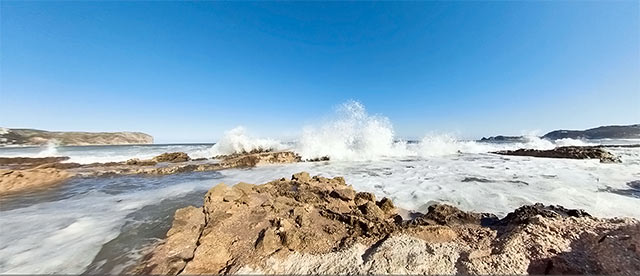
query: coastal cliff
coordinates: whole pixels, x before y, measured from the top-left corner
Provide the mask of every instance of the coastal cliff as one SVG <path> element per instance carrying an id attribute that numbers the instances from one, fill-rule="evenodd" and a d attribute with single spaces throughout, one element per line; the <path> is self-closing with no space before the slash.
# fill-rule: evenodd
<path id="1" fill-rule="evenodd" d="M 13 145 L 41 145 L 53 142 L 57 144 L 66 146 L 87 145 L 107 145 L 130 144 L 149 144 L 153 143 L 153 136 L 139 132 L 66 132 L 48 131 L 32 129 L 16 129 L 0 128 L 0 146 Z"/>

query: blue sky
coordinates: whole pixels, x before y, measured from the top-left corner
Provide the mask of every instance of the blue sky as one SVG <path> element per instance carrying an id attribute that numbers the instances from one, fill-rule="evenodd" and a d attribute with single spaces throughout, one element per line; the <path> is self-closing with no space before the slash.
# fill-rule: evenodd
<path id="1" fill-rule="evenodd" d="M 465 138 L 567 128 L 578 129 L 607 124 L 640 123 L 640 5 L 638 1 L 460 2 L 239 3 L 219 2 L 1 2 L 0 48 L 1 81 L 0 126 L 64 130 L 105 131 L 144 131 L 155 136 L 157 142 L 212 142 L 225 131 L 241 124 L 256 136 L 293 137 L 306 125 L 315 124 L 341 103 L 354 98 L 364 104 L 370 113 L 389 117 L 399 137 L 414 138 L 429 133 L 453 133 Z"/>

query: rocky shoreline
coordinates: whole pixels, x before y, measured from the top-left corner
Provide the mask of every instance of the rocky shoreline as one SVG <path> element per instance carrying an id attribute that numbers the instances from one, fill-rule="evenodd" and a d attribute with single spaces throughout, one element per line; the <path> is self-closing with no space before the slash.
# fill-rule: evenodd
<path id="1" fill-rule="evenodd" d="M 209 190 L 204 199 L 203 207 L 190 206 L 176 211 L 173 224 L 164 241 L 154 246 L 131 272 L 138 274 L 188 275 L 193 274 L 415 274 L 606 274 L 633 275 L 640 271 L 640 221 L 629 218 L 600 219 L 592 217 L 584 211 L 539 204 L 523 206 L 501 219 L 491 214 L 466 212 L 449 205 L 432 205 L 426 214 L 401 212 L 387 197 L 379 200 L 371 193 L 354 191 L 341 177 L 327 178 L 301 172 L 288 179 L 283 178 L 260 185 L 240 183 L 230 187 L 222 183 Z"/>
<path id="2" fill-rule="evenodd" d="M 559 147 L 549 150 L 523 149 L 513 150 L 497 151 L 492 153 L 503 155 L 539 157 L 554 158 L 577 159 L 599 159 L 601 163 L 619 163 L 621 162 L 620 158 L 603 149 L 603 147 L 597 146 L 565 146 L 563 147 Z"/>
<path id="3" fill-rule="evenodd" d="M 85 176 L 132 175 L 165 175 L 188 172 L 200 172 L 213 171 L 234 168 L 244 168 L 270 164 L 329 161 L 329 157 L 324 157 L 304 160 L 297 153 L 290 151 L 281 151 L 260 150 L 256 151 L 217 156 L 210 158 L 192 159 L 186 153 L 178 152 L 164 153 L 148 160 L 132 159 L 122 162 L 116 162 L 83 164 L 67 162 L 70 157 L 47 157 L 39 158 L 17 157 L 0 157 L 0 195 L 13 194 L 40 188 L 44 188 L 59 184 L 76 175 Z M 598 159 L 604 163 L 617 163 L 622 162 L 619 158 L 607 151 L 601 146 L 569 146 L 546 150 L 522 149 L 508 151 L 499 151 L 491 153 L 503 155 L 575 159 Z"/>
<path id="4" fill-rule="evenodd" d="M 201 172 L 235 168 L 244 168 L 268 164 L 302 162 L 300 156 L 292 152 L 268 152 L 259 152 L 219 156 L 212 160 L 205 159 L 193 160 L 186 154 L 182 152 L 165 153 L 148 160 L 132 159 L 122 162 L 96 163 L 89 164 L 67 163 L 68 157 L 56 157 L 34 158 L 20 157 L 10 158 L 0 157 L 0 195 L 13 194 L 32 190 L 45 188 L 62 183 L 73 176 L 93 176 L 126 175 L 138 174 L 143 175 L 164 175 L 187 172 Z"/>

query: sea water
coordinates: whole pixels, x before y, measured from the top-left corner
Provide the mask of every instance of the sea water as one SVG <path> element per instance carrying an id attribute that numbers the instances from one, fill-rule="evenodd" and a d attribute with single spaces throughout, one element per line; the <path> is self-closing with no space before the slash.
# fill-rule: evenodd
<path id="1" fill-rule="evenodd" d="M 247 169 L 233 169 L 214 172 L 187 173 L 165 176 L 138 176 L 76 177 L 61 185 L 42 190 L 4 197 L 0 204 L 0 273 L 121 273 L 135 263 L 149 246 L 164 237 L 176 209 L 191 205 L 201 206 L 206 190 L 221 182 L 232 185 L 241 181 L 259 184 L 303 171 L 328 177 L 341 176 L 358 191 L 373 192 L 378 198 L 389 197 L 398 207 L 423 212 L 432 203 L 448 203 L 468 211 L 489 212 L 502 216 L 522 205 L 539 202 L 583 209 L 596 216 L 605 217 L 622 216 L 640 218 L 640 200 L 638 193 L 628 192 L 630 182 L 640 180 L 640 148 L 606 148 L 622 159 L 622 163 L 604 164 L 596 160 L 581 160 L 504 156 L 488 153 L 496 150 L 526 148 L 547 149 L 562 145 L 631 144 L 640 142 L 631 140 L 617 141 L 610 140 L 586 141 L 569 139 L 553 141 L 530 137 L 519 143 L 485 143 L 457 139 L 450 135 L 429 135 L 417 141 L 409 142 L 397 138 L 388 119 L 367 114 L 363 106 L 357 103 L 348 103 L 339 110 L 336 117 L 323 124 L 305 128 L 297 140 L 286 143 L 274 139 L 250 137 L 243 128 L 230 129 L 217 144 L 103 146 L 61 147 L 53 145 L 31 148 L 0 148 L 0 156 L 70 156 L 69 162 L 83 163 L 121 161 L 131 158 L 149 158 L 164 152 L 183 151 L 195 158 L 262 148 L 297 151 L 305 158 L 329 156 L 331 161 L 270 165 Z"/>

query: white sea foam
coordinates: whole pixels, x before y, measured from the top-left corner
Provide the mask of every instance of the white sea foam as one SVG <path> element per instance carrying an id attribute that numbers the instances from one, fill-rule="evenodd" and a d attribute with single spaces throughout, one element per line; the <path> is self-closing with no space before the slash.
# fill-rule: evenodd
<path id="1" fill-rule="evenodd" d="M 2 230 L 0 237 L 0 274 L 81 274 L 99 251 L 102 245 L 118 236 L 127 215 L 147 205 L 156 204 L 164 199 L 176 197 L 198 189 L 205 189 L 215 184 L 209 181 L 188 181 L 171 186 L 145 191 L 130 191 L 126 193 L 113 195 L 94 190 L 89 191 L 64 200 L 42 203 L 2 212 L 0 219 Z"/>
<path id="2" fill-rule="evenodd" d="M 36 154 L 36 157 L 46 157 L 59 156 L 58 150 L 57 149 L 58 145 L 56 141 L 55 140 L 51 140 L 46 143 L 46 144 L 42 146 L 40 151 Z"/>
<path id="3" fill-rule="evenodd" d="M 236 153 L 249 152 L 256 150 L 281 150 L 287 147 L 279 141 L 274 139 L 267 139 L 251 137 L 246 132 L 245 128 L 240 126 L 226 132 L 222 138 L 210 149 L 213 156 L 220 155 L 224 155 Z"/>
<path id="4" fill-rule="evenodd" d="M 406 143 L 395 141 L 394 129 L 387 117 L 369 115 L 361 103 L 354 101 L 349 101 L 339 107 L 337 118 L 319 127 L 310 126 L 306 127 L 297 145 L 296 150 L 303 158 L 314 158 L 327 156 L 334 160 L 369 160 L 386 157 L 410 155 L 412 153 L 407 150 Z"/>

